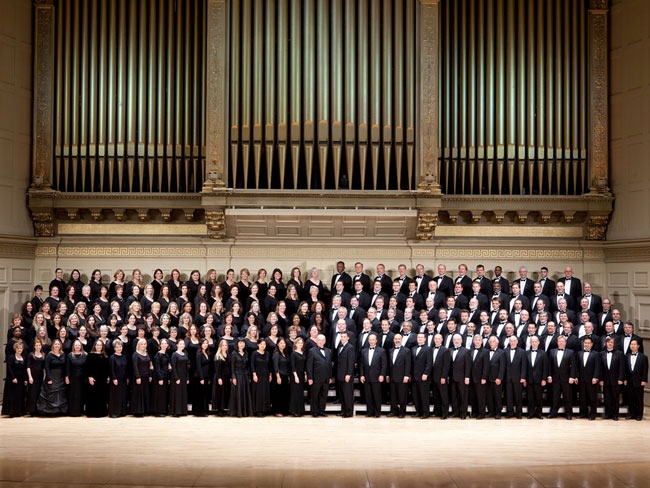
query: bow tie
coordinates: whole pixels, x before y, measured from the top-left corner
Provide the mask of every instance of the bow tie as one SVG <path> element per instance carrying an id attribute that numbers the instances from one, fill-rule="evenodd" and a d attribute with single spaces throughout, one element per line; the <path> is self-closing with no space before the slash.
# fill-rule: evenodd
<path id="1" fill-rule="evenodd" d="M 532 350 L 531 348 L 531 352 L 535 353 L 538 351 L 536 350 Z"/>
<path id="2" fill-rule="evenodd" d="M 373 350 L 375 349 L 375 347 L 371 347 L 368 349 Z"/>
<path id="3" fill-rule="evenodd" d="M 613 350 L 608 350 L 607 352 L 608 354 L 612 354 L 613 352 Z"/>
<path id="4" fill-rule="evenodd" d="M 631 353 L 632 356 L 637 356 L 637 353 Z"/>
<path id="5" fill-rule="evenodd" d="M 586 294 L 585 297 L 587 297 L 587 298 L 591 297 L 591 294 Z"/>
<path id="6" fill-rule="evenodd" d="M 565 349 L 558 348 L 558 351 L 564 352 Z"/>
<path id="7" fill-rule="evenodd" d="M 625 335 L 626 338 L 630 338 L 632 336 L 628 334 Z"/>
<path id="8" fill-rule="evenodd" d="M 387 335 L 387 332 L 383 332 L 382 334 L 383 336 Z"/>
<path id="9" fill-rule="evenodd" d="M 457 351 L 461 348 L 459 347 L 454 347 L 454 350 Z"/>
<path id="10" fill-rule="evenodd" d="M 439 346 L 434 346 L 434 349 L 438 349 L 441 347 Z"/>
<path id="11" fill-rule="evenodd" d="M 402 348 L 400 347 L 396 347 L 395 350 L 398 351 Z"/>
<path id="12" fill-rule="evenodd" d="M 520 312 L 515 312 L 515 316 L 516 315 L 520 314 Z"/>

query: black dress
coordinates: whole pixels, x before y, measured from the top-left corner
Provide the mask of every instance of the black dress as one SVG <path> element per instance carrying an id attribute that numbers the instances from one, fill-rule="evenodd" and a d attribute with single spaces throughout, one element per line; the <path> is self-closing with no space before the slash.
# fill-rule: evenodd
<path id="1" fill-rule="evenodd" d="M 190 338 L 185 339 L 186 347 L 185 352 L 188 358 L 189 364 L 189 376 L 190 380 L 194 379 L 196 373 L 197 353 L 198 352 L 200 343 L 199 342 L 195 343 Z M 198 394 L 195 382 L 191 381 L 188 391 L 188 403 L 194 404 L 195 398 Z"/>
<path id="2" fill-rule="evenodd" d="M 69 380 L 68 389 L 68 414 L 71 416 L 80 416 L 84 414 L 85 400 L 86 369 L 87 355 L 82 354 L 68 353 L 66 361 L 66 376 Z"/>
<path id="3" fill-rule="evenodd" d="M 132 386 L 130 405 L 130 411 L 132 415 L 139 416 L 143 416 L 149 412 L 150 388 L 150 359 L 148 355 L 142 355 L 137 351 L 133 353 L 132 360 L 133 373 Z M 136 382 L 140 378 L 140 385 Z"/>
<path id="4" fill-rule="evenodd" d="M 177 351 L 172 354 L 171 361 L 172 371 L 170 387 L 170 408 L 169 413 L 176 416 L 181 415 L 187 415 L 187 384 L 189 365 L 187 354 L 184 351 L 182 354 Z"/>
<path id="5" fill-rule="evenodd" d="M 289 412 L 290 386 L 290 379 L 292 376 L 290 359 L 287 355 L 283 355 L 277 350 L 273 355 L 273 365 L 272 400 L 273 412 L 277 414 L 287 415 Z M 279 373 L 281 382 L 276 381 Z"/>
<path id="6" fill-rule="evenodd" d="M 228 408 L 231 386 L 231 370 L 230 357 L 220 360 L 215 357 L 214 364 L 215 371 L 213 379 L 212 400 L 212 407 L 221 417 Z M 222 385 L 219 385 L 219 380 L 222 380 Z"/>
<path id="7" fill-rule="evenodd" d="M 6 374 L 1 414 L 13 417 L 25 415 L 26 382 L 28 378 L 27 373 L 27 366 L 25 358 L 17 359 L 15 355 L 7 357 Z"/>
<path id="8" fill-rule="evenodd" d="M 192 404 L 192 413 L 197 416 L 205 416 L 208 412 L 208 407 L 211 395 L 211 381 L 212 377 L 210 373 L 210 359 L 200 352 L 196 355 L 196 367 L 193 380 L 195 386 L 194 390 L 196 395 L 193 403 Z M 203 380 L 203 384 L 199 383 Z"/>
<path id="9" fill-rule="evenodd" d="M 108 383 L 109 375 L 109 359 L 105 354 L 91 353 L 87 356 L 86 367 L 87 377 L 95 379 L 92 386 L 88 380 L 87 391 L 87 396 L 86 415 L 89 417 L 103 417 L 107 415 L 108 391 L 109 387 Z"/>
<path id="10" fill-rule="evenodd" d="M 151 414 L 160 416 L 166 415 L 168 410 L 169 369 L 170 361 L 169 356 L 165 353 L 158 351 L 154 357 L 154 370 L 152 390 L 151 401 Z M 162 386 L 160 383 L 162 380 Z"/>
<path id="11" fill-rule="evenodd" d="M 44 363 L 44 368 L 46 373 L 39 398 L 37 402 L 37 409 L 39 413 L 50 415 L 65 414 L 68 410 L 68 405 L 65 380 L 66 357 L 62 354 L 58 356 L 53 353 L 49 353 L 46 357 Z"/>
<path id="12" fill-rule="evenodd" d="M 270 370 L 270 355 L 266 350 L 262 355 L 256 350 L 251 356 L 251 374 L 256 373 L 258 381 L 256 382 L 253 380 L 251 384 L 252 388 L 253 410 L 256 415 L 261 416 L 269 412 L 271 403 L 270 394 L 270 384 L 269 380 Z"/>
<path id="13" fill-rule="evenodd" d="M 252 400 L 249 383 L 250 379 L 249 370 L 249 356 L 245 351 L 243 355 L 238 352 L 233 352 L 230 357 L 231 371 L 231 380 L 236 380 L 236 385 L 232 382 L 229 404 L 229 415 L 240 417 L 251 416 L 253 413 Z"/>
<path id="14" fill-rule="evenodd" d="M 44 365 L 45 355 L 36 358 L 32 352 L 27 358 L 27 368 L 29 368 L 31 372 L 33 383 L 28 386 L 26 406 L 26 413 L 32 415 L 36 415 L 37 411 L 37 403 L 42 387 L 44 375 Z"/>
<path id="15" fill-rule="evenodd" d="M 292 415 L 304 415 L 304 386 L 305 366 L 306 362 L 305 355 L 297 352 L 293 352 L 290 357 L 291 371 L 290 395 L 289 410 Z M 295 375 L 298 375 L 299 382 L 295 383 Z"/>
<path id="16" fill-rule="evenodd" d="M 127 415 L 127 407 L 128 387 L 127 383 L 128 373 L 128 361 L 124 354 L 117 355 L 113 354 L 109 360 L 110 379 L 109 398 L 109 416 L 114 417 L 120 417 Z M 114 384 L 117 379 L 117 385 Z"/>

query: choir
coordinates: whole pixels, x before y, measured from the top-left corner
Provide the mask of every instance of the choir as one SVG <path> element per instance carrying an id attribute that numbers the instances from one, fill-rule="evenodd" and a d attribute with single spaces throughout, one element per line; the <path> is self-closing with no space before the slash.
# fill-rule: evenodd
<path id="1" fill-rule="evenodd" d="M 59 267 L 45 297 L 42 285 L 35 286 L 35 295 L 11 321 L 5 349 L 6 370 L 2 414 L 10 417 L 67 415 L 92 417 L 209 415 L 230 416 L 303 416 L 307 410 L 313 417 L 324 416 L 329 395 L 336 399 L 342 418 L 355 415 L 355 388 L 369 418 L 382 416 L 382 404 L 390 404 L 388 416 L 404 418 L 411 403 L 416 417 L 522 417 L 543 418 L 543 406 L 549 406 L 549 419 L 562 414 L 572 420 L 574 404 L 582 418 L 595 420 L 602 392 L 605 419 L 618 420 L 621 399 L 627 407 L 627 419 L 643 420 L 643 393 L 648 377 L 648 358 L 643 352 L 643 341 L 608 298 L 595 295 L 589 283 L 582 284 L 569 265 L 556 283 L 545 266 L 534 281 L 525 266 L 519 267 L 519 278 L 510 283 L 497 265 L 490 280 L 480 264 L 472 280 L 464 263 L 452 279 L 443 263 L 432 278 L 419 263 L 412 278 L 403 264 L 393 279 L 379 263 L 373 280 L 358 262 L 350 275 L 340 261 L 328 287 L 319 277 L 319 269 L 312 268 L 303 282 L 301 269 L 293 267 L 286 282 L 281 269 L 258 270 L 254 282 L 248 269 L 242 269 L 236 282 L 234 270 L 228 269 L 222 282 L 213 268 L 203 276 L 195 269 L 184 282 L 178 269 L 172 270 L 167 282 L 161 269 L 155 269 L 151 283 L 144 283 L 141 270 L 134 269 L 128 282 L 122 269 L 116 271 L 110 284 L 103 283 L 101 270 L 94 270 L 87 285 L 76 268 L 65 282 Z"/>

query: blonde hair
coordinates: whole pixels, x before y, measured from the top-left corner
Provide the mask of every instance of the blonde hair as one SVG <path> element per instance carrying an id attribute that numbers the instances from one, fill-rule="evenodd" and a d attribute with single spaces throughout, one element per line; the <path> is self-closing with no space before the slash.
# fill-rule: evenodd
<path id="1" fill-rule="evenodd" d="M 223 355 L 222 350 L 222 344 L 224 343 L 228 345 L 228 342 L 224 339 L 223 339 L 219 342 L 217 350 L 215 354 L 215 360 L 226 360 L 226 356 Z"/>

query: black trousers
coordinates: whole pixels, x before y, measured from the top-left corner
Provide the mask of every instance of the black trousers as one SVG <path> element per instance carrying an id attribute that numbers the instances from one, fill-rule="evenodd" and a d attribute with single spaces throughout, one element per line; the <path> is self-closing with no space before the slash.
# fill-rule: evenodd
<path id="1" fill-rule="evenodd" d="M 470 397 L 471 401 L 470 401 L 472 408 L 472 417 L 485 416 L 486 406 L 487 383 L 482 385 L 480 381 L 472 384 L 471 385 Z"/>
<path id="2" fill-rule="evenodd" d="M 506 381 L 506 397 L 507 415 L 514 415 L 521 416 L 523 411 L 522 390 L 523 389 L 522 384 L 518 381 Z"/>
<path id="3" fill-rule="evenodd" d="M 434 410 L 434 415 L 438 415 L 445 419 L 448 416 L 449 412 L 449 390 L 448 383 L 442 384 L 438 381 L 433 381 L 431 389 L 432 389 L 432 393 Z"/>
<path id="4" fill-rule="evenodd" d="M 364 384 L 364 388 L 365 392 L 367 409 L 367 415 L 371 416 L 380 415 L 381 413 L 381 387 L 382 383 L 377 382 L 373 382 L 366 380 Z"/>
<path id="5" fill-rule="evenodd" d="M 341 403 L 341 413 L 344 415 L 353 415 L 354 407 L 354 385 L 352 377 L 348 383 L 343 380 L 338 380 L 337 383 L 338 390 Z"/>
<path id="6" fill-rule="evenodd" d="M 394 381 L 389 382 L 390 390 L 391 413 L 398 415 L 405 415 L 407 403 L 408 391 L 408 384 L 406 383 Z"/>
<path id="7" fill-rule="evenodd" d="M 527 383 L 527 400 L 528 418 L 537 417 L 541 417 L 543 409 L 543 388 L 541 383 Z"/>
<path id="8" fill-rule="evenodd" d="M 503 383 L 498 385 L 494 382 L 488 382 L 487 395 L 487 402 L 488 414 L 491 415 L 500 416 L 502 411 L 503 406 L 503 402 L 502 398 L 503 394 Z"/>
<path id="9" fill-rule="evenodd" d="M 314 382 L 311 389 L 311 403 L 310 401 L 311 413 L 312 415 L 317 414 L 323 414 L 325 411 L 329 386 L 329 382 Z"/>
<path id="10" fill-rule="evenodd" d="M 468 398 L 469 385 L 467 385 L 463 382 L 451 381 L 451 392 L 452 414 L 460 417 L 465 418 L 467 414 Z"/>
<path id="11" fill-rule="evenodd" d="M 597 400 L 598 384 L 594 384 L 589 380 L 579 381 L 579 398 L 580 414 L 584 417 L 588 416 L 591 417 L 595 417 L 597 412 Z"/>
<path id="12" fill-rule="evenodd" d="M 611 385 L 606 385 L 603 387 L 605 414 L 606 417 L 618 417 L 619 411 L 619 399 L 620 389 L 618 384 Z"/>
<path id="13" fill-rule="evenodd" d="M 567 415 L 572 415 L 573 400 L 571 384 L 566 381 L 559 381 L 557 380 L 552 383 L 553 387 L 553 401 L 551 413 L 556 415 L 560 407 L 560 397 L 564 398 L 563 399 L 565 411 Z"/>
<path id="14" fill-rule="evenodd" d="M 429 391 L 429 381 L 415 381 L 412 387 L 413 397 L 416 411 L 418 415 L 423 416 L 428 416 L 430 412 Z"/>
<path id="15" fill-rule="evenodd" d="M 628 415 L 639 419 L 643 417 L 643 413 L 644 405 L 643 401 L 644 397 L 644 386 L 635 387 L 628 384 L 627 388 L 628 392 Z"/>

